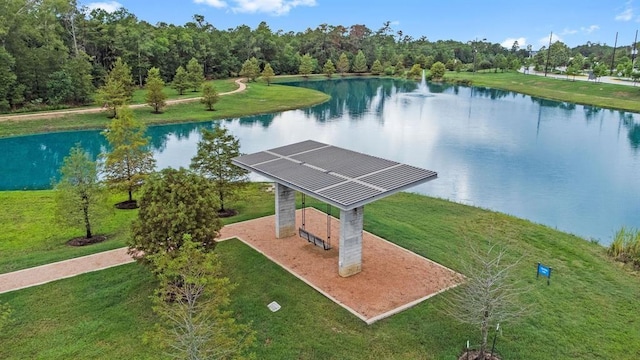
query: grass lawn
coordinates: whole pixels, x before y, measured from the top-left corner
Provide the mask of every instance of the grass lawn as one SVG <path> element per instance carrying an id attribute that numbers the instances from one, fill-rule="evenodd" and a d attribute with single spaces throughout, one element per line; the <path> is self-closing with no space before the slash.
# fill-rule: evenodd
<path id="1" fill-rule="evenodd" d="M 581 81 L 572 81 L 572 76 L 568 79 L 557 79 L 534 75 L 527 75 L 513 72 L 499 73 L 490 72 L 464 73 L 446 72 L 444 81 L 455 81 L 466 80 L 471 81 L 473 86 L 481 86 L 507 90 L 542 98 L 606 108 L 640 112 L 640 88 L 631 86 Z"/>
<path id="2" fill-rule="evenodd" d="M 114 210 L 111 217 L 107 218 L 101 226 L 94 227 L 94 234 L 107 234 L 107 241 L 89 246 L 79 247 L 66 246 L 66 241 L 72 238 L 84 235 L 83 229 L 73 229 L 57 226 L 53 219 L 55 206 L 53 198 L 54 190 L 43 190 L 39 191 L 0 191 L 0 202 L 12 211 L 0 212 L 0 223 L 2 227 L 0 234 L 0 274 L 71 258 L 82 256 L 125 246 L 129 233 L 130 224 L 137 215 L 137 210 Z M 263 184 L 252 184 L 240 194 L 241 200 L 231 205 L 240 211 L 239 215 L 223 220 L 229 223 L 267 215 L 273 213 L 273 194 L 260 190 Z M 112 195 L 109 201 L 114 204 L 126 198 L 126 194 Z"/>
<path id="3" fill-rule="evenodd" d="M 329 100 L 329 95 L 310 89 L 280 85 L 269 85 L 259 83 L 248 83 L 246 91 L 231 95 L 221 96 L 214 107 L 215 111 L 207 111 L 204 105 L 197 102 L 184 103 L 172 105 L 165 108 L 162 114 L 153 114 L 150 107 L 132 109 L 137 119 L 148 125 L 202 121 L 206 121 L 282 111 L 287 110 L 308 107 Z M 10 120 L 0 122 L 0 137 L 4 137 L 45 132 L 85 129 L 100 129 L 105 128 L 110 120 L 107 112 L 90 114 L 71 114 L 65 117 L 46 119 L 20 120 Z"/>
<path id="4" fill-rule="evenodd" d="M 400 193 L 367 206 L 365 210 L 365 229 L 459 271 L 463 260 L 468 257 L 471 245 L 485 247 L 489 239 L 507 248 L 512 258 L 523 256 L 515 274 L 533 287 L 521 300 L 532 307 L 532 313 L 518 322 L 502 324 L 503 334 L 498 337 L 497 348 L 505 359 L 637 359 L 640 340 L 640 277 L 608 259 L 602 246 L 546 227 L 498 213 L 413 194 Z M 369 326 L 237 240 L 231 240 L 217 246 L 228 276 L 239 286 L 233 293 L 233 308 L 240 321 L 251 321 L 259 336 L 255 351 L 258 359 L 453 359 L 468 339 L 474 344 L 478 342 L 479 331 L 451 321 L 440 309 L 449 293 L 441 294 L 415 307 Z M 0 358 L 87 358 L 160 358 L 141 343 L 143 332 L 151 326 L 152 318 L 148 299 L 154 283 L 144 268 L 131 264 L 36 287 L 0 295 L 0 301 L 8 301 L 15 310 L 15 323 L 1 336 Z M 255 211 L 255 215 L 243 214 L 245 218 L 272 212 L 273 198 L 271 194 L 255 196 L 239 209 Z M 554 268 L 551 284 L 535 279 L 535 264 L 539 261 Z M 279 312 L 271 313 L 265 305 L 275 300 L 283 306 Z"/>

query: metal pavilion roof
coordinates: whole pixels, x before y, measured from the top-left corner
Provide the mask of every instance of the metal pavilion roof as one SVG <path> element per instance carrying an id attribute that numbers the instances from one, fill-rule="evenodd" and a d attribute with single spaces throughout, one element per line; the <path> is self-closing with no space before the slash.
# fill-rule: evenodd
<path id="1" fill-rule="evenodd" d="M 233 158 L 231 162 L 240 167 L 257 173 L 267 178 L 344 210 L 350 210 L 411 187 L 437 178 L 436 172 L 376 157 L 310 140 Z"/>

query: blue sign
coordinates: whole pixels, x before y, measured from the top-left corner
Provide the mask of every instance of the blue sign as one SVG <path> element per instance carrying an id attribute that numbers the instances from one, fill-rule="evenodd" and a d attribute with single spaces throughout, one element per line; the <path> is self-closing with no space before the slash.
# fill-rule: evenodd
<path id="1" fill-rule="evenodd" d="M 536 278 L 537 278 L 541 275 L 548 278 L 547 282 L 549 286 L 550 281 L 550 277 L 552 268 L 550 267 L 545 266 L 540 263 L 538 263 L 537 266 L 537 271 Z"/>

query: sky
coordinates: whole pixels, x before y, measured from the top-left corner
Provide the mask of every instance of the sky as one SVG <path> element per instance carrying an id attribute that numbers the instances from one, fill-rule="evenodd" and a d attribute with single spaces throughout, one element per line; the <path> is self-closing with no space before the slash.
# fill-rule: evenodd
<path id="1" fill-rule="evenodd" d="M 110 12 L 122 6 L 140 19 L 153 24 L 160 22 L 182 25 L 193 20 L 193 14 L 204 15 L 206 21 L 222 31 L 246 24 L 253 29 L 264 20 L 273 31 L 298 32 L 323 24 L 348 26 L 362 23 L 374 32 L 382 27 L 385 22 L 389 21 L 394 32 L 400 31 L 415 38 L 426 36 L 430 41 L 453 40 L 464 42 L 483 39 L 510 48 L 516 40 L 522 49 L 531 44 L 534 51 L 548 44 L 551 33 L 553 42 L 559 40 L 571 47 L 585 44 L 589 41 L 613 46 L 618 32 L 617 46 L 631 45 L 640 26 L 640 0 L 543 0 L 535 1 L 495 0 L 476 1 L 470 0 L 306 0 L 132 0 L 102 1 L 80 0 L 81 5 L 91 8 L 102 8 Z"/>

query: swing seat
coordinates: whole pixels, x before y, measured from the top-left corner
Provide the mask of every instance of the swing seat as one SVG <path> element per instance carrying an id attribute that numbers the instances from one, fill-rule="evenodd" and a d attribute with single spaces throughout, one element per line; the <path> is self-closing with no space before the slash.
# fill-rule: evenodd
<path id="1" fill-rule="evenodd" d="M 299 236 L 304 239 L 305 239 L 310 243 L 315 244 L 313 245 L 321 247 L 325 250 L 330 250 L 331 246 L 326 241 L 321 238 L 318 237 L 302 228 L 299 228 Z"/>

